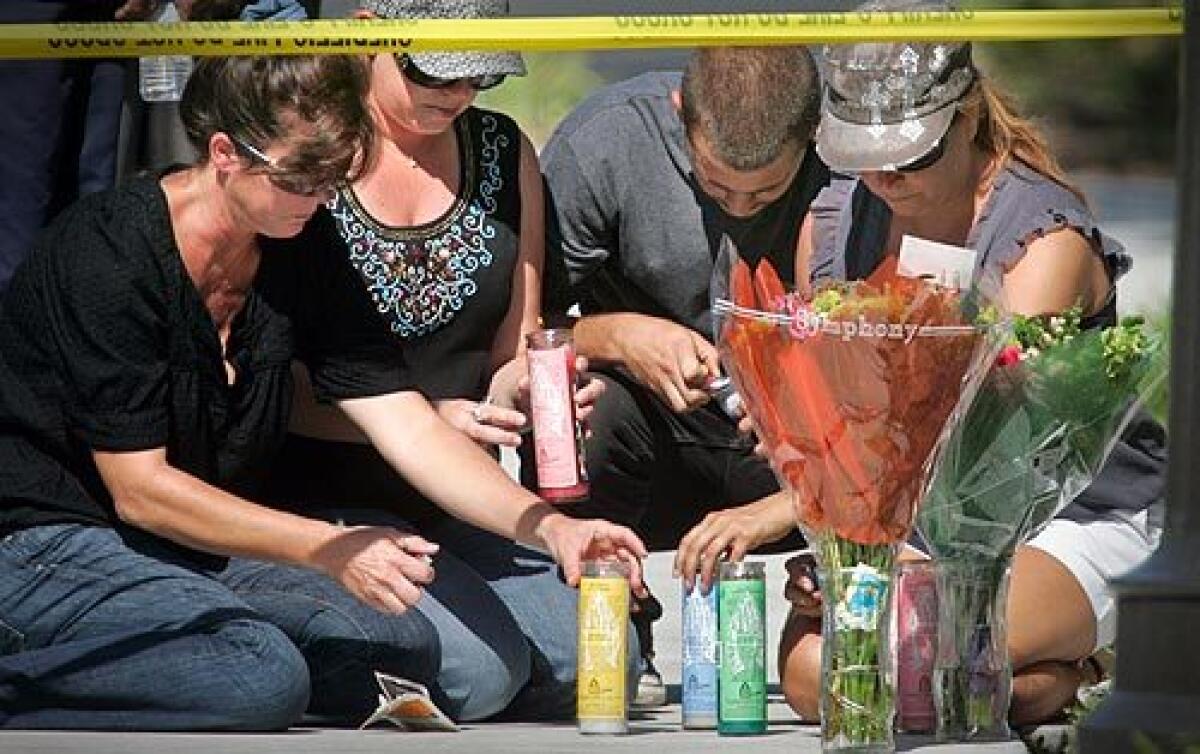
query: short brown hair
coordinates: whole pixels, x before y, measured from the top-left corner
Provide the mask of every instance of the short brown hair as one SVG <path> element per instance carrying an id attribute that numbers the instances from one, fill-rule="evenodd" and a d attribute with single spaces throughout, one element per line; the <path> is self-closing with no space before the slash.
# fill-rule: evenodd
<path id="1" fill-rule="evenodd" d="M 702 134 L 720 159 L 734 170 L 758 169 L 774 161 L 793 143 L 807 144 L 812 138 L 819 120 L 820 107 L 818 74 L 811 52 L 804 46 L 744 48 L 727 47 L 699 49 L 691 58 L 685 69 L 681 90 L 682 118 L 689 135 Z"/>
<path id="2" fill-rule="evenodd" d="M 365 101 L 368 75 L 363 59 L 349 55 L 296 56 L 212 57 L 198 60 L 180 102 L 180 114 L 188 139 L 201 155 L 206 155 L 210 138 L 219 131 L 257 146 L 291 134 L 295 119 L 312 125 L 312 133 L 298 142 L 282 169 L 330 184 L 354 178 L 372 156 L 374 125 Z"/>

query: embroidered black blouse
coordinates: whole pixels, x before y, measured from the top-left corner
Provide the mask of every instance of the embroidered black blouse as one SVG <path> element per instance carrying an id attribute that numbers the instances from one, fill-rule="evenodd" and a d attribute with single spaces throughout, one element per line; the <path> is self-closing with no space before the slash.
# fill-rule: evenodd
<path id="1" fill-rule="evenodd" d="M 415 227 L 388 226 L 371 215 L 349 187 L 344 187 L 297 237 L 276 243 L 281 247 L 297 248 L 320 247 L 338 255 L 353 269 L 374 310 L 374 328 L 390 334 L 406 352 L 412 381 L 427 397 L 480 399 L 485 395 L 491 375 L 490 357 L 495 337 L 508 310 L 519 251 L 520 218 L 519 159 L 522 140 L 516 123 L 503 114 L 471 107 L 456 122 L 460 163 L 460 186 L 454 202 L 438 219 Z"/>

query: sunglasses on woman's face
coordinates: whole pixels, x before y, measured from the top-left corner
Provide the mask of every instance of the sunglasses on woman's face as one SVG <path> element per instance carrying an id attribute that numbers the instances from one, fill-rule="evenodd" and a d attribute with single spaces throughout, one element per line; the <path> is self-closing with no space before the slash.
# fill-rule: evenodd
<path id="1" fill-rule="evenodd" d="M 279 169 L 277 160 L 239 137 L 228 134 L 237 151 L 245 157 L 266 167 L 268 180 L 276 187 L 287 193 L 310 198 L 316 196 L 332 192 L 337 186 L 310 177 Z"/>
<path id="2" fill-rule="evenodd" d="M 396 59 L 401 71 L 407 79 L 418 86 L 428 89 L 445 89 L 453 87 L 462 82 L 466 82 L 469 87 L 476 91 L 481 91 L 494 88 L 504 81 L 506 74 L 484 74 L 461 78 L 443 78 L 430 75 L 420 70 L 408 55 L 397 55 Z"/>
<path id="3" fill-rule="evenodd" d="M 927 153 L 903 165 L 894 168 L 894 172 L 901 173 L 913 173 L 927 169 L 933 166 L 942 159 L 945 153 L 948 138 L 961 114 L 960 110 L 956 109 L 947 130 Z"/>
<path id="4" fill-rule="evenodd" d="M 907 163 L 894 168 L 894 172 L 903 173 L 913 173 L 927 169 L 933 166 L 942 159 L 945 153 L 947 135 L 943 135 L 934 145 L 930 150 L 923 155 Z"/>

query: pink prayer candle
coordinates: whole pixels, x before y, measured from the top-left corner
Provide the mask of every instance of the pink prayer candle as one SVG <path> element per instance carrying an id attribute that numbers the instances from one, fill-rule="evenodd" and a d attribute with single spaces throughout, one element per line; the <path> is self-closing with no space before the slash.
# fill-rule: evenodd
<path id="1" fill-rule="evenodd" d="M 539 494 L 546 502 L 557 503 L 573 502 L 587 497 L 589 489 L 584 462 L 581 432 L 576 418 L 574 396 L 576 381 L 575 356 L 571 332 L 565 329 L 550 329 L 532 332 L 527 335 L 527 355 L 530 382 L 532 421 Z"/>

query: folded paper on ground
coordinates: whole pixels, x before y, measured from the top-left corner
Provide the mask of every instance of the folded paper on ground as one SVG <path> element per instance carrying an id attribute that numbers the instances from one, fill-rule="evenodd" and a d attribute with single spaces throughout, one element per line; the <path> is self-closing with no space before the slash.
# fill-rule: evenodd
<path id="1" fill-rule="evenodd" d="M 420 684 L 376 671 L 376 680 L 381 690 L 378 707 L 361 725 L 360 730 L 381 721 L 387 721 L 407 731 L 458 731 L 459 727 L 437 707 L 431 699 L 428 690 Z"/>

